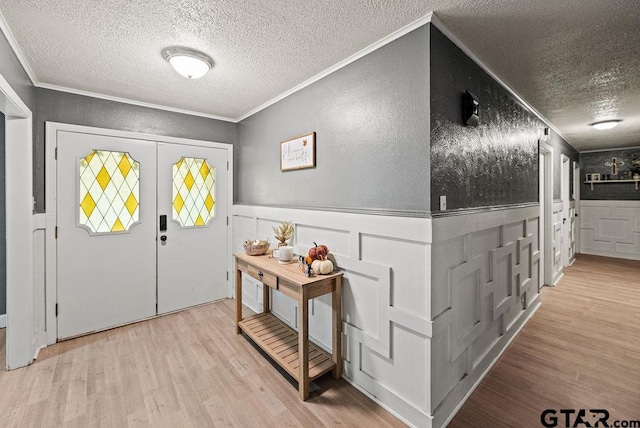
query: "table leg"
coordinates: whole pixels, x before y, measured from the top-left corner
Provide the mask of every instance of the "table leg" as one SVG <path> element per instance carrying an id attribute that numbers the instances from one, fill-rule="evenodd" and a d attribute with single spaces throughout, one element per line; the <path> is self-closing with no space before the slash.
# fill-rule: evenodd
<path id="1" fill-rule="evenodd" d="M 298 303 L 298 342 L 299 348 L 298 352 L 299 360 L 299 396 L 303 401 L 309 398 L 309 363 L 308 318 L 308 300 L 306 291 L 303 286 Z"/>
<path id="2" fill-rule="evenodd" d="M 241 335 L 241 329 L 239 323 L 242 319 L 242 272 L 238 269 L 236 269 L 235 289 L 236 307 L 236 333 Z"/>
<path id="3" fill-rule="evenodd" d="M 267 313 L 270 312 L 270 287 L 263 283 L 262 282 L 263 294 L 263 313 Z"/>
<path id="4" fill-rule="evenodd" d="M 342 309 L 342 276 L 335 277 L 335 289 L 332 293 L 332 359 L 335 364 L 335 366 L 332 372 L 334 379 L 340 379 L 342 375 L 342 319 L 341 315 Z"/>

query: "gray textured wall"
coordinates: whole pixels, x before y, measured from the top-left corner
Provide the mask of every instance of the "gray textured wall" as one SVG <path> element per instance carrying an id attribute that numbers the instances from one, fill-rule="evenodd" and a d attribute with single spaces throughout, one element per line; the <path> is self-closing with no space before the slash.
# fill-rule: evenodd
<path id="1" fill-rule="evenodd" d="M 36 88 L 36 108 L 34 116 L 34 195 L 36 199 L 36 212 L 45 212 L 45 122 L 50 121 L 144 133 L 196 139 L 225 143 L 236 143 L 237 131 L 236 124 L 232 123 L 127 104 L 39 88 Z"/>
<path id="2" fill-rule="evenodd" d="M 553 130 L 551 128 L 547 144 L 552 146 L 554 150 L 553 159 L 553 196 L 554 200 L 561 200 L 561 172 L 562 164 L 561 155 L 564 154 L 572 161 L 579 162 L 579 153 L 565 140 Z M 573 166 L 571 164 L 571 172 L 569 177 L 571 189 L 573 188 L 573 174 L 572 170 Z"/>
<path id="3" fill-rule="evenodd" d="M 0 314 L 6 314 L 6 222 L 5 177 L 5 116 L 0 112 Z"/>
<path id="4" fill-rule="evenodd" d="M 617 183 L 595 184 L 592 191 L 590 185 L 584 183 L 587 173 L 611 174 L 611 168 L 605 165 L 606 162 L 611 162 L 614 157 L 619 161 L 625 162 L 623 166 L 619 166 L 620 172 L 629 171 L 629 158 L 633 153 L 640 159 L 640 148 L 628 149 L 599 152 L 583 153 L 580 154 L 581 181 L 580 198 L 583 200 L 640 200 L 640 190 L 636 191 L 634 183 Z M 619 176 L 614 178 L 620 178 L 620 174 Z"/>
<path id="5" fill-rule="evenodd" d="M 428 27 L 422 27 L 381 48 L 239 123 L 236 177 L 236 201 L 243 204 L 278 205 L 305 207 L 330 207 L 346 209 L 376 209 L 421 212 L 429 212 L 429 124 Z M 280 141 L 315 130 L 317 141 L 317 168 L 282 173 L 279 168 Z"/>
<path id="6" fill-rule="evenodd" d="M 0 73 L 7 81 L 25 104 L 33 111 L 34 101 L 34 87 L 28 76 L 22 67 L 11 47 L 0 30 Z"/>
<path id="7" fill-rule="evenodd" d="M 447 196 L 447 210 L 475 209 L 485 207 L 538 202 L 538 141 L 544 131 L 543 123 L 522 105 L 505 89 L 437 29 L 432 27 L 431 38 L 431 205 L 433 213 L 440 214 L 439 196 Z M 477 127 L 464 125 L 462 117 L 462 96 L 467 89 L 478 98 L 480 123 Z"/>

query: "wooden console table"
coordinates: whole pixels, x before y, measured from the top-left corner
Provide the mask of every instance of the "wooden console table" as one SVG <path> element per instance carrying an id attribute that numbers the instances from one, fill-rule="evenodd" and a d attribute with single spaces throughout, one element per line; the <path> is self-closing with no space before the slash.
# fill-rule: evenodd
<path id="1" fill-rule="evenodd" d="M 279 264 L 277 259 L 266 256 L 250 256 L 243 253 L 235 254 L 236 264 L 236 334 L 244 332 L 294 378 L 298 381 L 300 398 L 305 401 L 309 396 L 309 385 L 311 381 L 331 370 L 334 378 L 339 379 L 342 374 L 341 344 L 342 324 L 341 314 L 342 272 L 335 272 L 329 275 L 319 275 L 307 278 L 301 271 L 297 263 L 287 264 Z M 312 299 L 332 292 L 332 355 L 326 352 L 308 340 L 308 301 Z M 263 313 L 243 318 L 242 311 L 242 273 L 248 274 L 263 283 Z M 270 312 L 270 289 L 276 290 L 298 301 L 298 333 Z"/>

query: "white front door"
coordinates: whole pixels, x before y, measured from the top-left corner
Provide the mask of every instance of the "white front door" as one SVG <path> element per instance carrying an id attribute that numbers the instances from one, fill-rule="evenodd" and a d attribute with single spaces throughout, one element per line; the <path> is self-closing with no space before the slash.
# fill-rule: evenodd
<path id="1" fill-rule="evenodd" d="M 158 313 L 164 313 L 227 297 L 227 268 L 226 264 L 227 232 L 227 207 L 228 201 L 227 188 L 227 150 L 207 147 L 158 143 L 158 150 L 158 251 Z"/>
<path id="2" fill-rule="evenodd" d="M 156 143 L 152 142 L 70 132 L 58 132 L 57 186 L 58 316 L 58 338 L 66 338 L 99 330 L 155 315 L 156 277 Z"/>
<path id="3" fill-rule="evenodd" d="M 57 175 L 58 275 L 57 288 L 58 318 L 58 338 L 66 338 L 101 330 L 164 313 L 227 297 L 227 219 L 228 197 L 227 149 L 177 144 L 63 131 L 57 136 Z M 160 221 L 161 216 L 166 216 L 166 221 Z"/>

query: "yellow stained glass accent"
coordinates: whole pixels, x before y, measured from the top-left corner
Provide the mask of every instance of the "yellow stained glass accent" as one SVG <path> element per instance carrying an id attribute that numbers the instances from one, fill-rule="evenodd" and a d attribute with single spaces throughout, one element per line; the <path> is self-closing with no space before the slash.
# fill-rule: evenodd
<path id="1" fill-rule="evenodd" d="M 109 173 L 104 166 L 100 169 L 100 170 L 97 176 L 97 180 L 102 190 L 105 190 L 111 180 L 111 177 Z"/>
<path id="2" fill-rule="evenodd" d="M 79 160 L 79 224 L 85 226 L 94 233 L 106 233 L 126 231 L 139 220 L 139 163 L 132 159 L 128 153 L 111 151 L 96 150 Z"/>
<path id="3" fill-rule="evenodd" d="M 125 203 L 125 206 L 130 215 L 133 215 L 138 206 L 139 205 L 137 200 L 133 193 L 130 193 L 130 194 Z"/>
<path id="4" fill-rule="evenodd" d="M 178 221 L 184 227 L 206 226 L 215 215 L 215 168 L 204 159 L 182 157 L 173 167 L 173 219 Z"/>
<path id="5" fill-rule="evenodd" d="M 114 232 L 125 231 L 124 226 L 118 217 L 112 227 L 111 231 Z"/>
<path id="6" fill-rule="evenodd" d="M 89 193 L 87 193 L 80 204 L 80 206 L 83 211 L 87 217 L 90 217 L 92 213 L 96 206 L 95 202 Z"/>

